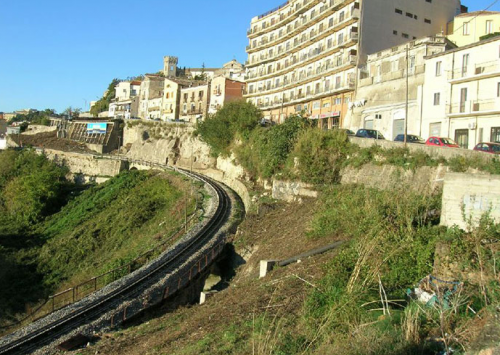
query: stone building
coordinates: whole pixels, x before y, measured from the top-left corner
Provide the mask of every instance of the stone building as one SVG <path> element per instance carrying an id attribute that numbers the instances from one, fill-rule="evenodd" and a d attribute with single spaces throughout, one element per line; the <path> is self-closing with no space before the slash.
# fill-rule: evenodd
<path id="1" fill-rule="evenodd" d="M 386 0 L 324 0 L 289 0 L 282 6 L 252 19 L 248 33 L 247 90 L 245 98 L 263 110 L 265 117 L 280 122 L 288 115 L 301 111 L 310 116 L 320 108 L 328 109 L 324 115 L 328 125 L 342 125 L 353 97 L 356 86 L 357 67 L 365 64 L 367 55 L 396 46 L 413 39 L 439 33 L 454 16 L 464 10 L 460 4 L 460 0 L 449 0 L 435 1 L 395 0 L 388 4 Z"/>
<path id="2" fill-rule="evenodd" d="M 367 56 L 367 63 L 359 71 L 359 77 L 355 100 L 351 104 L 349 108 L 351 114 L 343 125 L 355 131 L 360 128 L 375 129 L 381 132 L 386 139 L 392 140 L 399 134 L 403 134 L 405 130 L 406 102 L 408 97 L 408 134 L 422 135 L 422 99 L 425 76 L 425 57 L 438 53 L 443 53 L 446 49 L 455 48 L 443 35 L 433 37 L 426 37 L 405 43 Z M 326 126 L 327 122 L 322 122 L 322 126 Z M 407 94 L 407 81 L 408 83 L 408 96 Z"/>
<path id="3" fill-rule="evenodd" d="M 138 117 L 146 119 L 160 119 L 162 114 L 161 112 L 163 96 L 165 77 L 155 74 L 146 74 L 143 81 L 141 82 L 140 89 L 139 110 Z"/>

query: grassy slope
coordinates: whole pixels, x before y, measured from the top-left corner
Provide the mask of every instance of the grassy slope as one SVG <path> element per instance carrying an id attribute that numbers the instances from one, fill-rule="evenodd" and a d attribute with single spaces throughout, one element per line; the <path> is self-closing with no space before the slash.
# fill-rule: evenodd
<path id="1" fill-rule="evenodd" d="M 184 217 L 184 207 L 183 190 L 190 187 L 182 178 L 169 173 L 131 171 L 123 173 L 103 184 L 89 189 L 74 199 L 59 212 L 36 226 L 30 238 L 37 241 L 29 248 L 18 250 L 7 259 L 25 265 L 29 270 L 12 268 L 18 277 L 11 277 L 8 285 L 4 284 L 4 292 L 11 295 L 17 294 L 16 302 L 11 305 L 10 314 L 24 310 L 24 301 L 37 301 L 30 294 L 42 297 L 75 284 L 130 261 L 143 252 L 152 248 L 182 224 Z M 30 277 L 28 282 L 24 282 L 24 277 L 30 273 L 36 275 Z M 189 199 L 189 208 L 194 209 L 194 201 Z"/>
<path id="2" fill-rule="evenodd" d="M 443 346 L 426 340 L 441 337 L 441 327 L 454 349 L 471 344 L 490 315 L 485 307 L 481 321 L 461 306 L 443 313 L 444 322 L 440 322 L 438 311 L 421 310 L 411 302 L 397 302 L 391 305 L 391 316 L 384 316 L 380 308 L 378 282 L 379 274 L 390 300 L 405 299 L 405 291 L 433 270 L 435 243 L 451 243 L 458 251 L 451 256 L 457 261 L 469 263 L 479 245 L 464 245 L 463 241 L 470 241 L 474 236 L 432 225 L 435 221 L 423 218 L 426 212 L 439 206 L 439 199 L 415 195 L 402 190 L 385 192 L 353 186 L 334 186 L 325 191 L 317 202 L 308 201 L 303 206 L 275 204 L 261 216 L 248 216 L 234 240 L 239 252 L 251 252 L 248 262 L 242 266 L 229 288 L 209 299 L 207 305 L 181 309 L 161 317 L 154 315 L 144 323 L 113 334 L 90 349 L 82 350 L 82 354 L 104 353 L 139 354 L 366 354 L 433 354 Z M 330 252 L 272 272 L 264 279 L 258 281 L 258 264 L 260 260 L 282 259 L 339 239 L 351 240 L 341 250 Z M 467 285 L 459 302 L 469 302 L 476 311 L 481 308 L 481 293 L 477 285 Z M 482 250 L 485 275 L 492 275 L 491 255 Z M 498 283 L 488 293 L 489 304 L 494 306 L 499 304 Z M 485 235 L 498 236 L 498 228 L 488 225 L 475 239 L 484 240 Z M 477 257 L 473 268 L 478 268 Z"/>

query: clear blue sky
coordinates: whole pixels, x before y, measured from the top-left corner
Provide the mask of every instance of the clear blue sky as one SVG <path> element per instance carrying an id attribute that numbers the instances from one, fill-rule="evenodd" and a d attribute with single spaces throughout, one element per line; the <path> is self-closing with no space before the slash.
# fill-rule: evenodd
<path id="1" fill-rule="evenodd" d="M 234 58 L 241 62 L 246 60 L 245 47 L 247 43 L 246 32 L 251 18 L 281 4 L 285 0 L 193 0 L 189 1 L 157 0 L 99 0 L 74 1 L 70 0 L 0 0 L 0 42 L 2 50 L 0 57 L 0 111 L 8 112 L 26 108 L 46 109 L 53 108 L 60 112 L 69 106 L 82 108 L 92 100 L 98 99 L 113 78 L 122 78 L 161 70 L 163 55 L 179 56 L 179 66 L 200 67 L 204 62 L 207 67 L 217 67 Z M 472 11 L 484 9 L 495 0 L 468 0 L 463 3 Z M 500 1 L 489 10 L 500 11 Z"/>

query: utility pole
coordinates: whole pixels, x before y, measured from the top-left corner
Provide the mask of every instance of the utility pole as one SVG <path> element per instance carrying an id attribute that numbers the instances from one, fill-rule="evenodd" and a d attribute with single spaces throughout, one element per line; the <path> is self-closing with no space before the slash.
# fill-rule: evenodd
<path id="1" fill-rule="evenodd" d="M 404 141 L 405 149 L 407 145 L 407 141 L 408 121 L 408 107 L 409 87 L 409 48 L 407 43 L 406 48 L 406 92 L 405 111 L 404 132 Z"/>

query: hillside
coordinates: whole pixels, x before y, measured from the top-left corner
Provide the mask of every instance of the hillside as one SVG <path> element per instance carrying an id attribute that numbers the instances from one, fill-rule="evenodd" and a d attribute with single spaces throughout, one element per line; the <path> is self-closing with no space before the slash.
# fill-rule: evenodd
<path id="1" fill-rule="evenodd" d="M 29 303 L 32 307 L 48 296 L 117 267 L 131 262 L 144 252 L 156 247 L 161 243 L 174 243 L 168 237 L 183 224 L 186 211 L 189 216 L 195 208 L 196 189 L 180 175 L 155 171 L 142 172 L 138 171 L 125 172 L 101 185 L 92 186 L 84 191 L 64 180 L 65 171 L 61 169 L 60 184 L 47 185 L 44 175 L 56 182 L 51 176 L 59 173 L 59 168 L 33 153 L 7 153 L 0 154 L 0 158 L 5 158 L 4 154 L 13 154 L 13 169 L 10 175 L 4 174 L 4 185 L 0 184 L 1 208 L 6 211 L 2 214 L 3 221 L 0 231 L 0 286 L 1 320 L 10 322 L 22 316 Z M 18 166 L 23 159 L 39 161 L 51 168 L 33 170 L 23 170 Z M 43 204 L 39 207 L 26 208 L 32 203 L 29 199 L 32 195 L 34 200 Z M 44 189 L 49 191 L 45 193 L 50 199 L 44 197 Z M 56 191 L 66 191 L 65 195 Z M 33 195 L 35 186 L 38 192 Z M 40 184 L 46 184 L 43 190 Z"/>
<path id="2" fill-rule="evenodd" d="M 498 242 L 478 247 L 473 241 L 480 235 L 498 238 L 498 228 L 486 220 L 480 229 L 470 234 L 437 226 L 436 216 L 426 213 L 440 206 L 439 198 L 403 192 L 404 188 L 383 192 L 354 185 L 332 187 L 323 191 L 318 200 L 305 200 L 303 204 L 286 204 L 268 201 L 261 206 L 259 214 L 248 215 L 233 240 L 237 255 L 247 261 L 236 269 L 236 274 L 226 289 L 209 298 L 206 304 L 178 309 L 172 313 L 154 312 L 141 319 L 138 323 L 120 331 L 102 335 L 102 340 L 77 354 L 354 354 L 437 354 L 445 348 L 458 350 L 483 348 L 500 340 L 495 318 L 495 307 L 499 304 L 498 283 L 493 277 L 496 271 L 493 261 L 498 255 Z M 466 282 L 462 291 L 450 299 L 451 308 L 428 308 L 406 297 L 406 290 L 433 271 L 439 261 L 435 251 L 438 244 L 451 246 L 453 261 L 471 271 L 481 269 L 493 283 L 484 288 L 481 284 Z M 272 271 L 264 279 L 258 280 L 259 260 L 281 260 L 338 240 L 345 240 L 346 244 L 339 249 Z M 380 284 L 389 303 L 385 305 L 381 301 Z M 481 318 L 476 317 L 470 309 L 481 313 Z M 484 339 L 485 328 L 490 336 Z"/>

